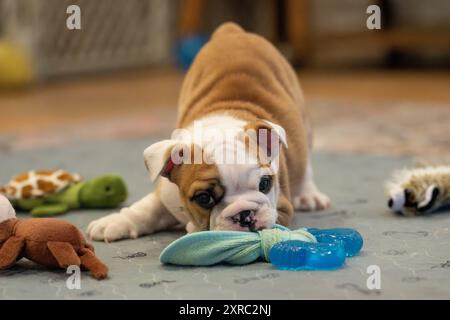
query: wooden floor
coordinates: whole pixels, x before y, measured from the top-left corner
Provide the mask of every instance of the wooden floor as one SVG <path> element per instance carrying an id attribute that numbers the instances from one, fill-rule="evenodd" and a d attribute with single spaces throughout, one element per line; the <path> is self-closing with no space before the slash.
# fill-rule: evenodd
<path id="1" fill-rule="evenodd" d="M 312 116 L 315 127 L 317 148 L 325 150 L 389 154 L 406 154 L 421 155 L 425 152 L 435 156 L 446 154 L 450 151 L 450 72 L 392 72 L 360 71 L 328 73 L 324 72 L 302 71 L 299 75 Z M 9 143 L 11 148 L 34 147 L 51 143 L 60 143 L 78 134 L 86 138 L 143 135 L 169 135 L 175 119 L 177 99 L 183 75 L 173 70 L 149 70 L 61 80 L 42 84 L 25 91 L 8 93 L 0 91 L 0 140 L 4 145 Z M 64 139 L 54 139 L 56 135 L 65 135 Z"/>
<path id="2" fill-rule="evenodd" d="M 182 79 L 182 75 L 173 71 L 151 71 L 147 72 L 140 72 L 116 73 L 108 75 L 88 77 L 76 79 L 65 79 L 42 84 L 30 90 L 0 95 L 0 105 L 2 109 L 3 116 L 0 120 L 0 133 L 13 133 L 35 129 L 44 129 L 64 126 L 94 120 L 101 121 L 120 116 L 125 116 L 135 113 L 145 112 L 162 107 L 175 106 L 177 102 L 177 96 Z"/>

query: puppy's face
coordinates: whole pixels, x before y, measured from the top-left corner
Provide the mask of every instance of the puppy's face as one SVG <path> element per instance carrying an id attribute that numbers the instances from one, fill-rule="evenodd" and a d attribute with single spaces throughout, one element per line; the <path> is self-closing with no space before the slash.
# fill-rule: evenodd
<path id="1" fill-rule="evenodd" d="M 197 164 L 184 164 L 175 170 L 170 176 L 172 181 L 178 185 L 183 203 L 190 219 L 199 230 L 222 230 L 253 231 L 270 227 L 274 224 L 277 217 L 276 203 L 278 191 L 277 174 L 271 174 L 267 169 L 256 166 L 252 168 L 244 165 L 225 166 L 214 164 L 205 165 Z"/>
<path id="2" fill-rule="evenodd" d="M 254 231 L 272 227 L 277 218 L 277 203 L 279 190 L 277 162 L 279 144 L 274 151 L 272 143 L 266 144 L 256 140 L 257 151 L 256 155 L 249 146 L 251 138 L 247 134 L 243 134 L 237 131 L 233 134 L 235 143 L 231 144 L 227 141 L 218 141 L 210 138 L 202 139 L 200 144 L 188 144 L 175 140 L 167 140 L 151 146 L 144 152 L 147 167 L 151 173 L 159 170 L 161 176 L 168 179 L 178 186 L 181 198 L 189 220 L 194 224 L 197 230 L 221 230 Z M 219 161 L 218 152 L 229 160 L 239 154 L 245 155 L 246 161 Z M 260 149 L 268 145 L 272 148 L 270 161 Z M 163 159 L 162 170 L 155 166 L 156 158 Z M 165 150 L 163 156 L 154 155 L 157 150 Z M 277 132 L 271 139 L 279 140 L 280 136 Z M 178 157 L 182 157 L 184 161 L 179 161 Z"/>

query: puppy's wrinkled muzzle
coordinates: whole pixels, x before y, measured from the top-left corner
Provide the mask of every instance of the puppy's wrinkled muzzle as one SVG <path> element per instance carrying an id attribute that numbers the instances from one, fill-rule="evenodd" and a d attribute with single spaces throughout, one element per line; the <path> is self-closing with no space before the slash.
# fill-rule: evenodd
<path id="1" fill-rule="evenodd" d="M 251 192 L 232 199 L 234 201 L 226 207 L 222 212 L 222 216 L 230 221 L 230 226 L 233 230 L 250 231 L 254 231 L 270 227 L 266 216 L 269 209 L 269 199 L 263 194 L 259 192 Z"/>

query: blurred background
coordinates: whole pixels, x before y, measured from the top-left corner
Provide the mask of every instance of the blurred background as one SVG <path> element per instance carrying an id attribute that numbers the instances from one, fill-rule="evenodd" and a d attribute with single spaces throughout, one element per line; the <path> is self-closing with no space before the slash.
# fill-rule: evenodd
<path id="1" fill-rule="evenodd" d="M 450 158 L 450 1 L 444 0 L 371 0 L 103 0 L 0 0 L 0 153 L 76 143 L 98 139 L 132 139 L 138 137 L 167 137 L 174 127 L 177 99 L 185 70 L 213 30 L 222 22 L 235 21 L 248 30 L 262 35 L 278 47 L 298 72 L 313 119 L 316 149 L 324 151 L 398 155 L 409 155 L 432 161 Z M 81 8 L 81 30 L 70 30 L 66 27 L 67 7 L 74 4 Z M 366 25 L 368 6 L 373 4 L 381 8 L 381 30 L 369 30 Z"/>

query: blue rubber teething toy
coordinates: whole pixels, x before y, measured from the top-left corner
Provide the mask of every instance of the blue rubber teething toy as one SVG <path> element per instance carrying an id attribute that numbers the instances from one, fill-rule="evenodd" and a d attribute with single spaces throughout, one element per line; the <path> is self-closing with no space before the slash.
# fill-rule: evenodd
<path id="1" fill-rule="evenodd" d="M 342 241 L 344 246 L 345 252 L 347 257 L 352 257 L 359 254 L 360 250 L 362 249 L 363 241 L 362 236 L 355 230 L 348 228 L 341 228 L 325 229 L 321 230 L 316 228 L 308 228 L 307 231 L 314 235 L 319 243 L 332 243 L 338 241 Z"/>
<path id="2" fill-rule="evenodd" d="M 297 270 L 328 270 L 340 268 L 344 264 L 346 257 L 357 255 L 362 248 L 363 240 L 360 234 L 352 229 L 330 229 L 322 230 L 313 228 L 309 229 L 304 228 L 292 231 L 276 224 L 273 229 L 264 230 L 256 232 L 221 231 L 204 231 L 186 235 L 173 242 L 163 250 L 160 256 L 160 262 L 167 264 L 198 266 L 208 266 L 220 263 L 239 264 L 247 264 L 259 260 L 270 262 L 278 269 Z"/>
<path id="3" fill-rule="evenodd" d="M 346 228 L 326 229 L 322 230 L 314 228 L 306 229 L 316 238 L 317 242 L 312 243 L 296 240 L 285 241 L 274 245 L 270 251 L 269 258 L 273 265 L 278 269 L 295 270 L 330 270 L 339 268 L 344 264 L 346 257 L 351 257 L 359 254 L 363 244 L 363 240 L 360 234 L 355 230 Z"/>

